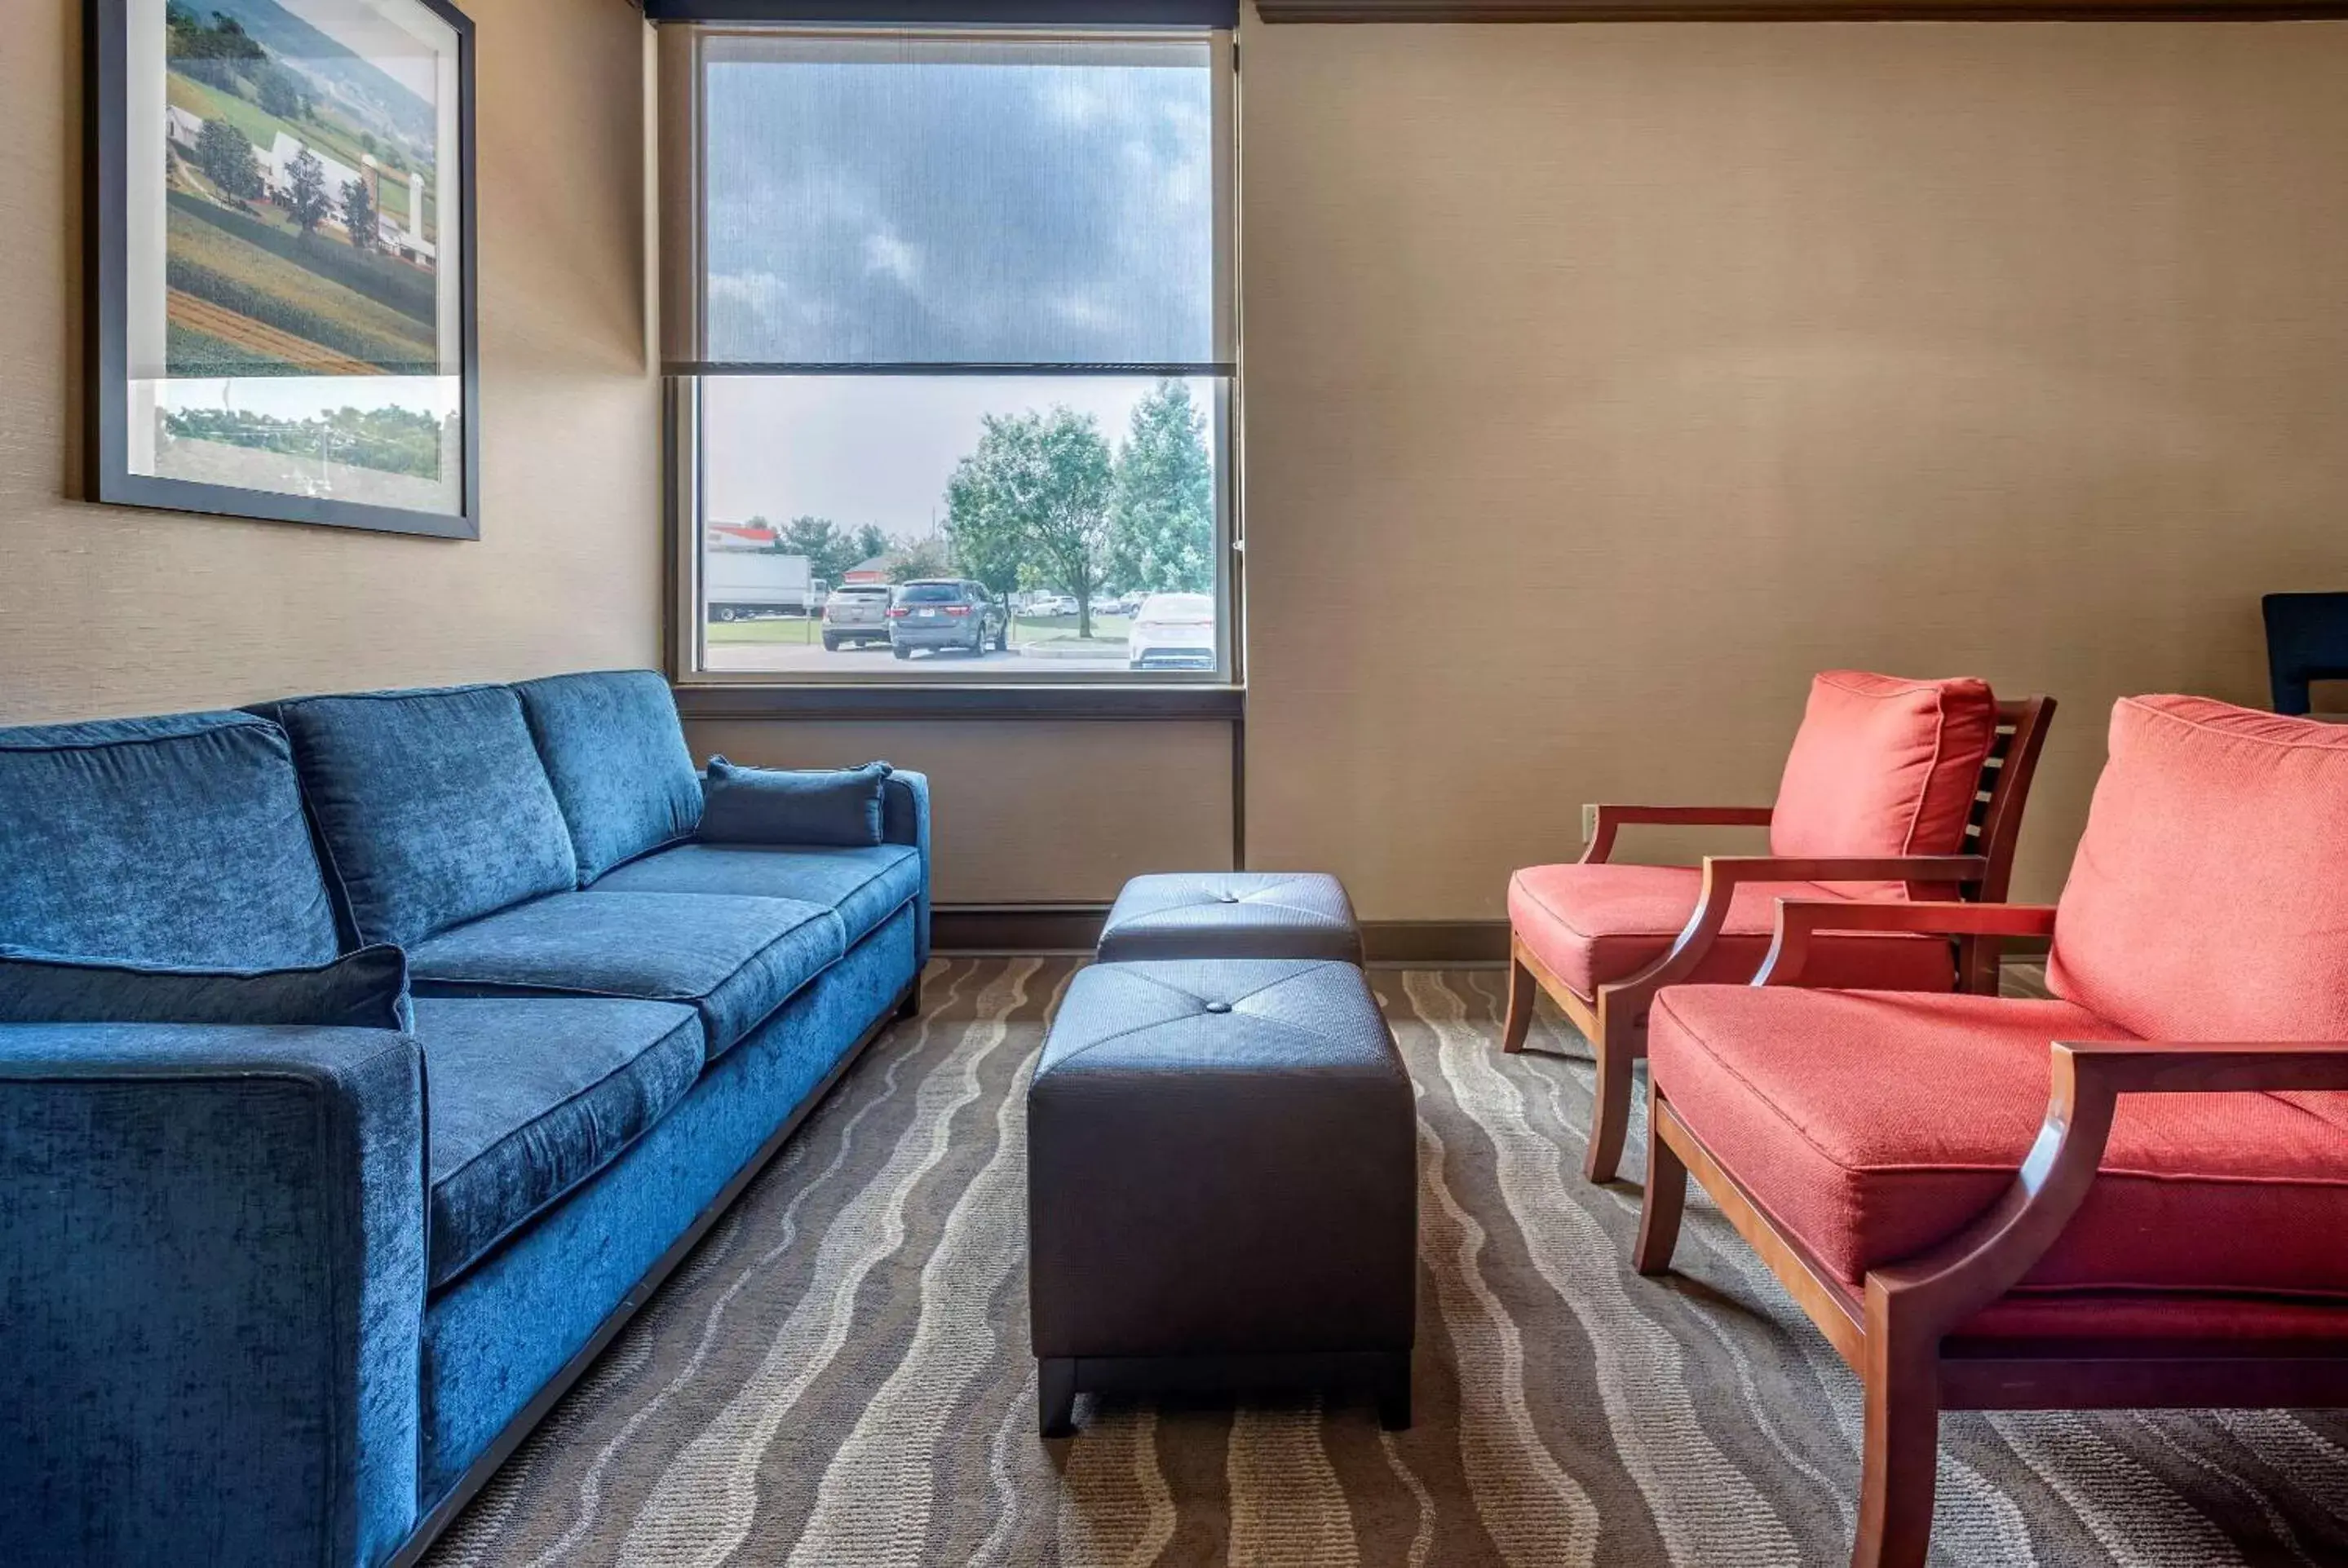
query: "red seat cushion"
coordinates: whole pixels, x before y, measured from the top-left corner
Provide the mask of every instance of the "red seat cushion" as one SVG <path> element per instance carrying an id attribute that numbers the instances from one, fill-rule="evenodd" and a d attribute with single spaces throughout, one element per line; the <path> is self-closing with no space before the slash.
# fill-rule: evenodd
<path id="1" fill-rule="evenodd" d="M 1815 677 L 1802 723 L 1789 753 L 1773 812 L 1769 846 L 1776 856 L 1871 856 L 1960 854 L 1996 727 L 1996 702 L 1989 686 L 1978 679 L 1911 680 L 1838 670 Z"/>
<path id="2" fill-rule="evenodd" d="M 2051 1040 L 2131 1038 L 2069 1001 L 1776 988 L 1676 987 L 1663 991 L 1650 1014 L 1649 1055 L 1654 1083 L 1720 1164 L 1832 1275 L 1855 1286 L 1871 1267 L 1910 1256 L 1948 1238 L 1995 1200 L 2013 1177 L 2041 1123 L 2049 1094 Z M 2072 1224 L 2024 1283 L 2026 1288 L 2255 1291 L 2348 1300 L 2348 1249 L 2338 1243 L 2348 1204 L 2348 1138 L 2339 1125 L 2279 1095 L 2133 1095 L 2122 1099 L 2099 1178 Z"/>
<path id="3" fill-rule="evenodd" d="M 1508 907 L 1513 930 L 1545 965 L 1584 998 L 1595 997 L 1595 987 L 1627 980 L 1667 952 L 1696 907 L 1702 874 L 1693 867 L 1601 864 L 1542 866 L 1519 870 L 1511 879 Z M 1816 943 L 1804 974 L 1825 985 L 1949 990 L 1955 979 L 1950 945 L 1941 938 L 1892 935 L 1824 938 Z M 1776 899 L 1848 897 L 1848 891 L 1814 883 L 1742 884 L 1734 892 L 1728 922 L 1696 972 L 1699 980 L 1732 983 L 1750 979 L 1765 958 L 1774 932 Z M 1900 896 L 1896 884 L 1875 896 Z"/>
<path id="4" fill-rule="evenodd" d="M 2348 727 L 2260 713 L 2199 698 L 2158 696 L 2121 700 L 2111 717 L 2108 756 L 2060 904 L 2048 977 L 2050 989 L 2148 1039 L 2348 1040 Z"/>

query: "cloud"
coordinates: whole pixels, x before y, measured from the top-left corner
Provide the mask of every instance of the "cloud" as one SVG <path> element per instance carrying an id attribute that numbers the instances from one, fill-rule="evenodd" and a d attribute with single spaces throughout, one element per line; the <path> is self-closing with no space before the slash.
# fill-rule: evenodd
<path id="1" fill-rule="evenodd" d="M 712 355 L 765 362 L 1166 363 L 1213 359 L 1213 122 L 1209 70 L 1112 64 L 941 63 L 933 57 L 915 63 L 829 59 L 736 61 L 711 66 L 707 113 Z"/>

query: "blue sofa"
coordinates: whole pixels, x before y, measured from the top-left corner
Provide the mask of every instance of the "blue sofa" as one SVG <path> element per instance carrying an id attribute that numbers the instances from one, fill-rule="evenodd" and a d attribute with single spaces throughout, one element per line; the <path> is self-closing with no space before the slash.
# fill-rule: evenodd
<path id="1" fill-rule="evenodd" d="M 382 943 L 406 951 L 411 1025 L 0 1021 L 0 1554 L 12 1563 L 365 1565 L 413 1561 L 877 1032 L 912 1006 L 928 942 L 928 796 L 919 774 L 887 777 L 879 845 L 701 842 L 702 788 L 664 682 L 630 671 L 518 684 L 298 699 L 250 710 L 0 731 L 0 948 L 112 960 L 130 986 L 143 968 L 295 970 Z"/>

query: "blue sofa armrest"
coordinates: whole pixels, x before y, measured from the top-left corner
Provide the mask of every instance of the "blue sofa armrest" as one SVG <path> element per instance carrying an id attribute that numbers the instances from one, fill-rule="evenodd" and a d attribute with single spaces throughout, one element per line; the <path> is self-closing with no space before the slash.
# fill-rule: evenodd
<path id="1" fill-rule="evenodd" d="M 921 857 L 922 885 L 917 911 L 917 965 L 926 965 L 931 950 L 932 866 L 931 848 L 931 792 L 925 774 L 896 769 L 884 783 L 882 835 L 884 842 L 915 846 Z"/>
<path id="2" fill-rule="evenodd" d="M 13 1559 L 32 1562 L 376 1565 L 417 1520 L 421 1321 L 426 1285 L 423 1057 L 413 1037 L 388 1030 L 296 1026 L 0 1024 L 0 1536 Z"/>

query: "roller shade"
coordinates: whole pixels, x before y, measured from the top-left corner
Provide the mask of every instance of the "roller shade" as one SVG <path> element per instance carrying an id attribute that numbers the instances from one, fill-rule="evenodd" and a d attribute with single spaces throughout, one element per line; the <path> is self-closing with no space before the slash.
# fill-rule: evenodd
<path id="1" fill-rule="evenodd" d="M 859 29 L 829 32 L 663 28 L 664 357 L 674 374 L 1090 371 L 1223 375 L 1231 362 L 1228 233 L 1228 36 L 1201 29 L 1141 34 L 983 35 Z"/>

